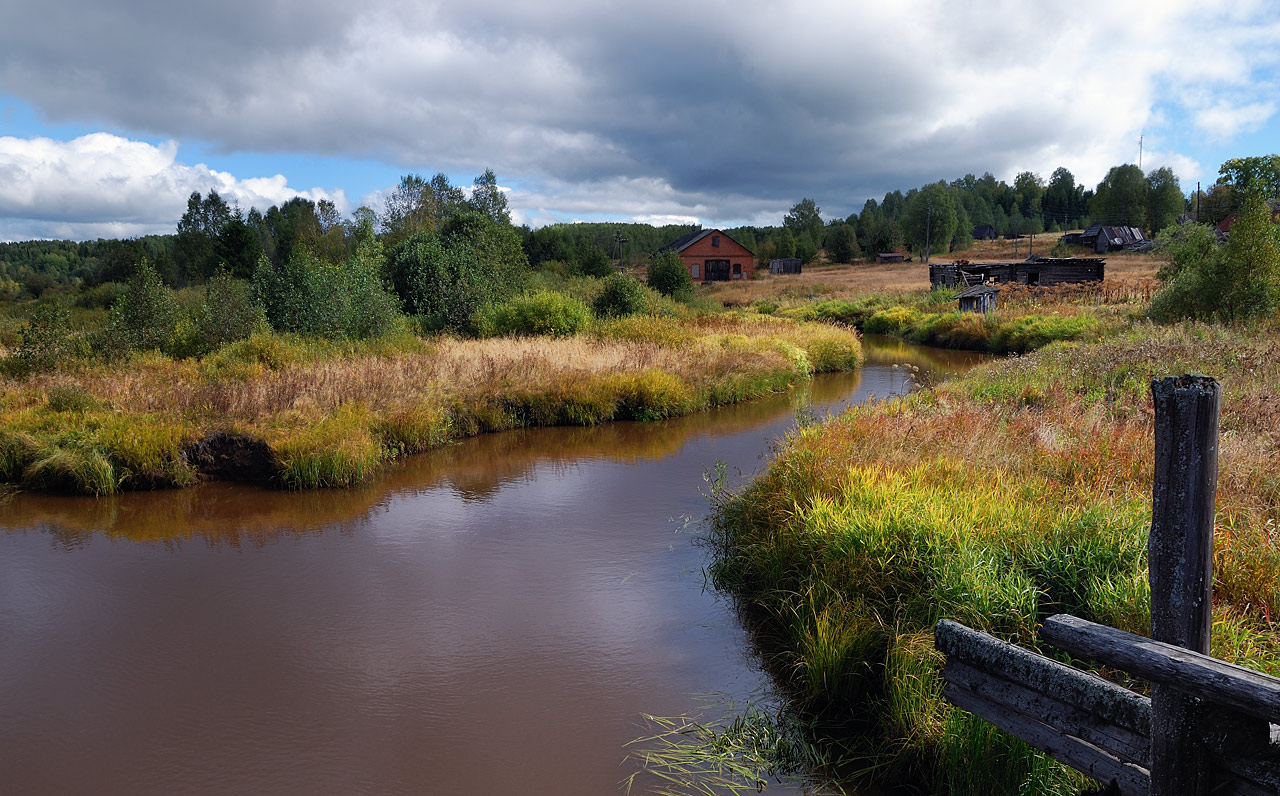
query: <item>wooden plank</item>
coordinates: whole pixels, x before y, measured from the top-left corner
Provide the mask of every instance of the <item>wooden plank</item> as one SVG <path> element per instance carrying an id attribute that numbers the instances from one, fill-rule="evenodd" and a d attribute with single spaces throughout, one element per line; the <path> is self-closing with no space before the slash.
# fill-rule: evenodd
<path id="1" fill-rule="evenodd" d="M 1140 735 L 1150 737 L 1150 704 L 1147 698 L 1096 676 L 948 620 L 941 620 L 935 628 L 935 646 L 942 652 L 981 671 L 999 673 L 1001 677 L 1017 682 L 1060 702 L 1106 718 L 1108 722 Z"/>
<path id="2" fill-rule="evenodd" d="M 1182 693 L 1271 722 L 1280 721 L 1280 679 L 1171 645 L 1060 613 L 1047 619 L 1041 630 L 1041 638 L 1066 652 L 1120 669 L 1155 683 L 1172 686 Z"/>
<path id="3" fill-rule="evenodd" d="M 946 663 L 942 673 L 946 681 L 957 685 L 993 703 L 1034 718 L 1063 733 L 1083 740 L 1107 752 L 1123 762 L 1133 763 L 1145 768 L 1149 765 L 1150 743 L 1149 737 L 1111 723 L 1105 714 L 1097 714 L 1058 700 L 1020 684 L 971 667 L 954 658 Z"/>
<path id="4" fill-rule="evenodd" d="M 1032 717 L 1010 710 L 1007 706 L 992 702 L 954 683 L 948 683 L 944 688 L 943 694 L 949 701 L 1069 766 L 1105 784 L 1114 781 L 1124 796 L 1147 796 L 1151 784 L 1148 770 L 1133 764 L 1124 762 L 1084 740 L 1064 734 Z"/>
<path id="5" fill-rule="evenodd" d="M 1151 638 L 1206 655 L 1210 645 L 1213 532 L 1217 471 L 1218 416 L 1221 387 L 1212 378 L 1191 375 L 1154 380 L 1151 385 L 1155 414 L 1155 458 L 1152 524 L 1148 542 L 1151 595 Z M 1208 793 L 1207 751 L 1196 733 L 1200 707 L 1194 700 L 1170 684 L 1155 682 L 1152 693 L 1152 796 L 1178 796 Z"/>

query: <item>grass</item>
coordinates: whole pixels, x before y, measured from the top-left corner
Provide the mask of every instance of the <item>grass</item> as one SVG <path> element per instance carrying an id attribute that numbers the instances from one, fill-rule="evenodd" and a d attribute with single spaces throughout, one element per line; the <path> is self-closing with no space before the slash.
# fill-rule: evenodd
<path id="1" fill-rule="evenodd" d="M 1215 558 L 1213 654 L 1223 659 L 1280 674 L 1280 640 L 1271 624 L 1280 602 L 1280 553 L 1275 545 L 1280 507 L 1280 480 L 1273 465 L 1280 453 L 1280 403 L 1273 392 L 1280 379 L 1280 323 L 1247 327 L 1129 325 L 1101 341 L 1057 342 L 1029 355 L 996 361 L 963 377 L 891 402 L 857 407 L 825 424 L 796 431 L 761 478 L 719 504 L 709 540 L 715 550 L 714 581 L 731 592 L 759 630 L 770 663 L 804 715 L 844 724 L 826 742 L 869 762 L 863 774 L 939 793 L 1076 793 L 1082 778 L 943 701 L 931 629 L 939 618 L 951 618 L 1035 648 L 1039 623 L 1051 613 L 1066 612 L 1141 634 L 1149 629 L 1145 539 L 1150 520 L 1152 421 L 1149 382 L 1154 377 L 1193 371 L 1216 375 L 1224 387 Z"/>
<path id="2" fill-rule="evenodd" d="M 291 488 L 342 487 L 365 481 L 387 460 L 473 434 L 542 425 L 593 425 L 614 420 L 656 420 L 716 406 L 752 400 L 805 381 L 812 373 L 856 368 L 862 360 L 857 333 L 825 325 L 739 313 L 705 316 L 689 315 L 641 316 L 592 323 L 584 333 L 569 337 L 518 337 L 466 340 L 443 337 L 428 341 L 404 334 L 359 343 L 310 340 L 288 335 L 262 334 L 231 344 L 202 359 L 172 359 L 154 352 L 126 360 L 0 381 L 0 477 L 9 482 L 90 494 L 193 483 L 200 476 L 187 462 L 185 450 L 200 439 L 221 432 L 244 434 L 269 443 L 279 484 Z"/>

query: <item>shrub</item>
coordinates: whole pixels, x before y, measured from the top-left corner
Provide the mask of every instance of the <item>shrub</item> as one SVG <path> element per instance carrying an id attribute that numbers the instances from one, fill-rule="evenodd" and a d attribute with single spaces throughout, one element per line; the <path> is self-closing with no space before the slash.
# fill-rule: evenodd
<path id="1" fill-rule="evenodd" d="M 598 317 L 621 317 L 645 312 L 649 306 L 644 285 L 637 280 L 624 274 L 612 274 L 604 279 L 602 289 L 593 302 L 591 307 Z"/>
<path id="2" fill-rule="evenodd" d="M 207 350 L 214 350 L 232 342 L 245 339 L 256 333 L 266 329 L 266 316 L 261 304 L 257 301 L 248 282 L 234 278 L 223 269 L 219 270 L 206 286 L 204 299 L 199 309 L 195 324 Z"/>
<path id="3" fill-rule="evenodd" d="M 687 267 L 677 252 L 670 249 L 656 255 L 650 263 L 648 271 L 648 285 L 664 295 L 679 299 L 691 298 L 693 289 L 692 280 Z"/>
<path id="4" fill-rule="evenodd" d="M 527 275 L 528 263 L 517 235 L 511 227 L 474 212 L 465 212 L 452 217 L 439 233 L 418 233 L 393 249 L 387 263 L 387 274 L 407 313 L 417 316 L 424 331 L 445 330 L 468 333 L 475 331 L 473 318 L 482 307 L 498 303 L 519 291 Z"/>
<path id="5" fill-rule="evenodd" d="M 576 298 L 552 291 L 539 291 L 511 299 L 482 312 L 477 324 L 483 334 L 495 336 L 524 335 L 546 335 L 557 337 L 573 335 L 584 329 L 589 319 L 589 312 L 585 304 Z"/>
<path id="6" fill-rule="evenodd" d="M 51 411 L 60 413 L 67 412 L 82 412 L 99 407 L 99 401 L 90 393 L 78 385 L 59 385 L 51 387 L 47 390 L 48 407 Z"/>
<path id="7" fill-rule="evenodd" d="M 598 277 L 606 277 L 615 272 L 612 261 L 604 249 L 597 245 L 590 245 L 584 247 L 579 253 L 576 261 L 577 269 L 582 275 Z"/>
<path id="8" fill-rule="evenodd" d="M 340 339 L 364 339 L 390 332 L 401 320 L 396 298 L 387 291 L 378 272 L 378 250 L 375 242 L 367 248 L 362 247 L 347 263 L 341 265 L 325 262 L 304 251 L 295 252 L 285 264 L 276 268 L 265 257 L 261 258 L 253 280 L 254 292 L 264 308 L 267 320 L 276 331 Z"/>
<path id="9" fill-rule="evenodd" d="M 124 292 L 112 307 L 105 336 L 105 344 L 117 350 L 152 350 L 166 348 L 173 336 L 178 318 L 178 306 L 171 290 L 165 286 L 153 265 L 145 259 L 139 265 Z"/>
<path id="10" fill-rule="evenodd" d="M 20 339 L 16 349 L 5 362 L 6 370 L 20 377 L 33 373 L 53 370 L 61 363 L 85 354 L 83 341 L 72 333 L 69 313 L 62 307 L 52 304 L 42 304 L 35 308 L 27 324 L 19 333 Z"/>

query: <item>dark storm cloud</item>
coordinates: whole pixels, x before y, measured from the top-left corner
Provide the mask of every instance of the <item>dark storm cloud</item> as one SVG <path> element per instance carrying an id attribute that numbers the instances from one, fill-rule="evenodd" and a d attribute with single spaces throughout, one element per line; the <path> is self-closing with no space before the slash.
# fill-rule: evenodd
<path id="1" fill-rule="evenodd" d="M 971 172 L 1048 171 L 1061 163 L 1096 181 L 1149 118 L 1156 84 L 1188 85 L 1196 70 L 1176 65 L 1193 40 L 1181 31 L 1189 19 L 1229 43 L 1215 16 L 1190 2 L 1159 3 L 1144 11 L 1145 27 L 1119 28 L 1101 42 L 1091 21 L 1116 3 L 1091 2 L 1053 9 L 1013 2 L 989 2 L 982 11 L 940 0 L 898 3 L 655 2 L 643 5 L 590 2 L 405 4 L 386 2 L 83 2 L 63 1 L 12 8 L 0 29 L 0 90 L 20 97 L 54 121 L 96 122 L 130 133 L 206 141 L 225 151 L 298 152 L 373 158 L 410 170 L 471 173 L 483 168 L 545 186 L 612 185 L 628 192 L 653 187 L 648 196 L 617 195 L 618 207 L 646 207 L 663 196 L 706 219 L 746 218 L 811 195 L 833 216 L 858 209 L 865 197 Z M 1215 105 L 1215 120 L 1232 116 Z"/>

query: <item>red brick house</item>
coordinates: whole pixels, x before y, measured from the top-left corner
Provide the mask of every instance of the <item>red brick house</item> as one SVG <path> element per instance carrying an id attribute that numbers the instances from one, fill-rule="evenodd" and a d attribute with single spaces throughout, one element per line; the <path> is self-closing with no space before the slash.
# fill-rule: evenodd
<path id="1" fill-rule="evenodd" d="M 753 278 L 754 256 L 752 252 L 718 229 L 705 229 L 692 232 L 662 247 L 658 251 L 674 250 L 681 256 L 694 282 L 749 280 Z"/>

